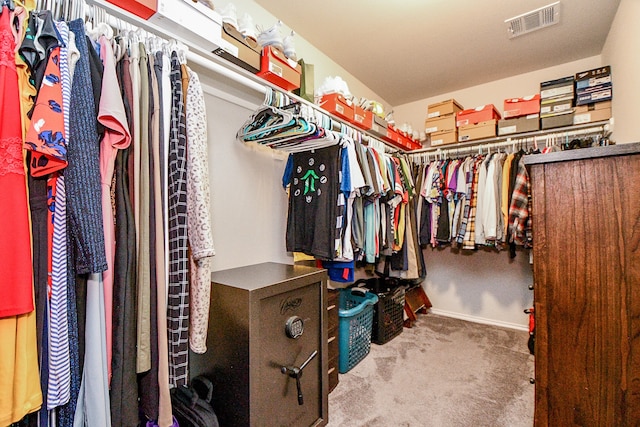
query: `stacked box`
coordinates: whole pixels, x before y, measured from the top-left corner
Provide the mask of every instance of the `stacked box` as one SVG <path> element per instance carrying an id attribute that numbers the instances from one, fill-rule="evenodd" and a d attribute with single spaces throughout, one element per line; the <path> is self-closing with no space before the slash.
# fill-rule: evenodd
<path id="1" fill-rule="evenodd" d="M 540 94 L 531 95 L 519 98 L 509 98 L 504 100 L 504 111 L 503 115 L 504 119 L 498 121 L 498 136 L 534 131 L 540 130 Z"/>
<path id="2" fill-rule="evenodd" d="M 427 117 L 425 124 L 425 132 L 431 140 L 431 146 L 436 146 L 454 143 L 458 141 L 458 131 L 456 123 L 456 113 L 464 109 L 455 99 L 449 99 L 428 106 Z"/>
<path id="3" fill-rule="evenodd" d="M 574 112 L 573 108 L 574 96 L 574 76 L 570 76 L 540 83 L 540 114 L 541 128 L 546 129 L 572 125 Z"/>
<path id="4" fill-rule="evenodd" d="M 531 114 L 525 116 L 500 120 L 498 122 L 498 135 L 501 136 L 519 133 L 536 131 L 540 129 L 540 114 Z"/>
<path id="5" fill-rule="evenodd" d="M 497 120 L 501 119 L 501 115 L 493 104 L 487 104 L 471 109 L 464 110 L 456 112 L 456 125 L 459 127 L 463 126 L 479 124 L 479 123 L 491 120 Z"/>
<path id="6" fill-rule="evenodd" d="M 612 89 L 611 66 L 605 66 L 598 68 L 582 72 L 575 74 L 576 92 L 576 106 L 585 105 L 600 102 L 610 101 L 612 98 Z"/>
<path id="7" fill-rule="evenodd" d="M 594 122 L 602 121 L 610 119 L 612 115 L 611 101 L 600 102 L 577 106 L 575 110 L 573 122 L 575 125 Z"/>
<path id="8" fill-rule="evenodd" d="M 497 119 L 491 119 L 474 124 L 464 125 L 460 126 L 458 132 L 458 140 L 462 142 L 486 138 L 491 138 L 496 136 L 496 131 Z"/>

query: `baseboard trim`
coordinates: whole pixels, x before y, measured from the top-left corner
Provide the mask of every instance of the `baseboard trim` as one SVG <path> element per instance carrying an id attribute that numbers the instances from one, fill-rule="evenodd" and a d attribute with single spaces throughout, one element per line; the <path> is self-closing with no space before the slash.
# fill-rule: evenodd
<path id="1" fill-rule="evenodd" d="M 523 331 L 528 331 L 528 326 L 519 324 L 491 319 L 459 313 L 443 310 L 432 308 L 428 310 L 432 313 L 439 315 L 477 323 L 490 325 Z"/>

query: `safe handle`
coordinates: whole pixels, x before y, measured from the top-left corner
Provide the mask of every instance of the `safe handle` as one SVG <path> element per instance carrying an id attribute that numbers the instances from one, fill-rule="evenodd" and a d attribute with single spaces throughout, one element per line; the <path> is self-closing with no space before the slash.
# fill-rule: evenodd
<path id="1" fill-rule="evenodd" d="M 304 369 L 317 354 L 317 350 L 314 350 L 312 354 L 304 361 L 300 367 L 294 366 L 285 366 L 281 367 L 281 372 L 296 380 L 298 404 L 303 405 L 304 401 L 301 386 L 300 379 L 302 375 Z"/>

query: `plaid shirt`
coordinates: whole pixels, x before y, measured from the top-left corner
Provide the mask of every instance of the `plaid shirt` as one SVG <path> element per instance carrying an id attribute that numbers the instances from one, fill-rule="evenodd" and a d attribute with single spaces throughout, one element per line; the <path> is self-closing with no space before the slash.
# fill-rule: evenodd
<path id="1" fill-rule="evenodd" d="M 479 171 L 479 167 L 484 159 L 480 155 L 473 164 L 473 180 L 471 188 L 471 193 L 469 208 L 469 214 L 466 227 L 462 249 L 475 249 L 475 224 L 477 204 L 477 191 Z"/>
<path id="2" fill-rule="evenodd" d="M 531 191 L 530 180 L 526 168 L 521 160 L 517 167 L 517 172 L 515 184 L 513 189 L 511 203 L 509 207 L 509 219 L 510 241 L 518 245 L 530 246 L 531 240 L 531 221 L 530 210 L 531 206 L 530 195 Z"/>

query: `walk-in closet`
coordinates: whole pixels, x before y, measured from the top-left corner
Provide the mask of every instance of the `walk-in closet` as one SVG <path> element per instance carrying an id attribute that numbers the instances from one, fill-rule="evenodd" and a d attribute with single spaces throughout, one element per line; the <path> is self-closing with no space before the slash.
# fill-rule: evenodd
<path id="1" fill-rule="evenodd" d="M 0 0 L 0 75 L 2 79 L 0 151 L 0 427 L 361 426 L 636 426 L 640 417 L 640 129 L 637 124 L 640 113 L 640 3 L 636 0 L 509 0 L 429 2 L 293 2 L 282 0 Z"/>

